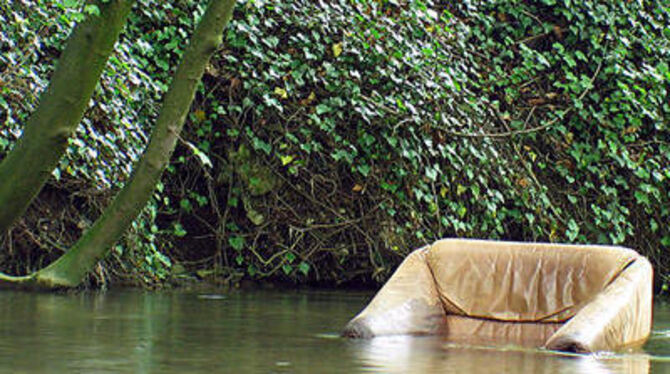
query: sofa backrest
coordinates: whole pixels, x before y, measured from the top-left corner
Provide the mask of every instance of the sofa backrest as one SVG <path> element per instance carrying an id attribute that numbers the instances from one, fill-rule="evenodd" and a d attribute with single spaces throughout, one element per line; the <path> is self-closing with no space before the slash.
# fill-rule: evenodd
<path id="1" fill-rule="evenodd" d="M 434 279 L 439 296 L 447 313 L 451 314 L 502 321 L 527 322 L 563 322 L 570 318 L 583 306 L 615 279 L 622 271 L 639 257 L 636 252 L 626 248 L 605 246 L 587 246 L 448 239 L 435 242 L 425 256 Z"/>

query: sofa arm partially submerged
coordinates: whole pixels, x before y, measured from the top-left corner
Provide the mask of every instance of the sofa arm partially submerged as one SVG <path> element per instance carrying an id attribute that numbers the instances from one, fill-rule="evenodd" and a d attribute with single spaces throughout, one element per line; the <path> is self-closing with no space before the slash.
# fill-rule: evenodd
<path id="1" fill-rule="evenodd" d="M 577 352 L 591 352 L 640 345 L 648 338 L 651 329 L 652 319 L 652 280 L 653 270 L 647 259 L 640 257 L 632 263 L 600 293 L 550 337 L 545 346 L 547 349 Z"/>
<path id="2" fill-rule="evenodd" d="M 380 335 L 409 334 L 439 334 L 445 332 L 446 320 L 445 313 L 436 291 L 433 277 L 425 260 L 425 254 L 429 250 L 428 246 L 414 251 L 404 260 L 389 280 L 375 296 L 366 308 L 350 321 L 345 328 L 342 334 L 347 337 L 368 338 Z"/>

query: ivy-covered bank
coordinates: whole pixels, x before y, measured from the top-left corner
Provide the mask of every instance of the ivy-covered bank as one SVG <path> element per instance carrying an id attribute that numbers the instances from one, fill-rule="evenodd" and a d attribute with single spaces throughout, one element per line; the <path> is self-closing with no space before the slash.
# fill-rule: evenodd
<path id="1" fill-rule="evenodd" d="M 408 251 L 440 237 L 469 237 L 514 240 L 617 244 L 631 247 L 650 257 L 655 266 L 660 288 L 670 283 L 670 98 L 670 6 L 661 1 L 448 1 L 240 0 L 223 45 L 207 71 L 173 161 L 145 212 L 90 278 L 91 283 L 125 280 L 143 284 L 160 284 L 171 279 L 207 278 L 228 282 L 245 278 L 328 284 L 351 282 L 374 284 L 385 279 Z M 84 119 L 52 179 L 22 221 L 1 238 L 0 268 L 18 275 L 40 267 L 57 257 L 97 216 L 115 189 L 123 184 L 145 144 L 160 98 L 197 19 L 202 13 L 205 2 L 139 0 Z M 45 86 L 62 45 L 78 15 L 79 1 L 9 1 L 0 5 L 0 155 L 7 153 Z"/>

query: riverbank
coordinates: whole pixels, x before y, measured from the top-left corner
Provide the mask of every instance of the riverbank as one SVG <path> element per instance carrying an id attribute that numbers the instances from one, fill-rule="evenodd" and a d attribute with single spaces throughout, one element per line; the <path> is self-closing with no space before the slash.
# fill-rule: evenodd
<path id="1" fill-rule="evenodd" d="M 86 278 L 84 288 L 128 284 L 150 288 L 168 286 L 181 277 L 233 284 L 248 280 L 291 284 L 380 286 L 410 251 L 444 237 L 546 242 L 623 245 L 648 257 L 655 267 L 656 292 L 665 292 L 670 284 L 670 227 L 661 223 L 670 221 L 670 139 L 668 96 L 670 44 L 667 33 L 670 15 L 664 4 L 528 1 L 473 4 L 467 3 L 375 1 L 350 2 L 293 0 L 280 3 L 240 0 L 223 45 L 207 68 L 173 158 L 147 207 L 109 254 Z M 21 221 L 0 237 L 0 271 L 14 275 L 28 274 L 45 266 L 63 254 L 89 228 L 126 180 L 145 146 L 162 97 L 203 6 L 197 1 L 139 0 L 83 120 L 53 176 Z M 0 23 L 0 159 L 12 148 L 47 84 L 65 40 L 80 14 L 78 7 L 27 1 L 1 4 Z"/>

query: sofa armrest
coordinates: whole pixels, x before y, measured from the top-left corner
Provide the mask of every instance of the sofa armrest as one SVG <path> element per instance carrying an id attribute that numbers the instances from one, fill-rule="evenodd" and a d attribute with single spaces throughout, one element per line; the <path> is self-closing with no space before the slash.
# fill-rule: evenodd
<path id="1" fill-rule="evenodd" d="M 630 264 L 601 292 L 588 303 L 559 329 L 545 344 L 545 349 L 578 352 L 590 352 L 606 350 L 612 350 L 643 343 L 650 333 L 652 320 L 652 292 L 653 270 L 647 259 L 643 257 L 639 257 Z"/>
<path id="2" fill-rule="evenodd" d="M 431 246 L 427 246 L 411 252 L 401 264 L 388 281 L 375 296 L 366 308 L 349 322 L 342 333 L 343 337 L 368 338 L 381 335 L 408 334 L 437 334 L 446 329 L 446 316 L 436 290 L 433 276 L 426 262 L 425 255 Z"/>

